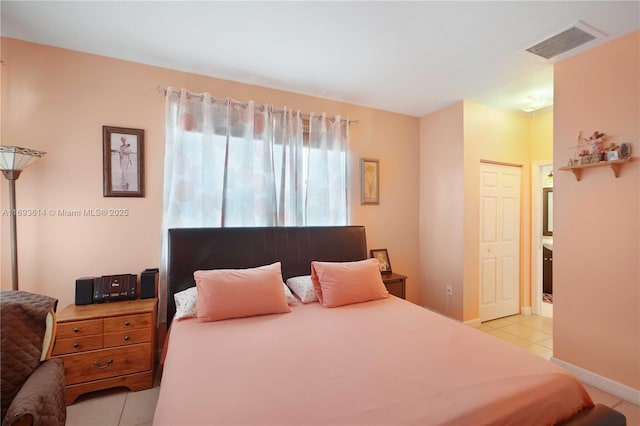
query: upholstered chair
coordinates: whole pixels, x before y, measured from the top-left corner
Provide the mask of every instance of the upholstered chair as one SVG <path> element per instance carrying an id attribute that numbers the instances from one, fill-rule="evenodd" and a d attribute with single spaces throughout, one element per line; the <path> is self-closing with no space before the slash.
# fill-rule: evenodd
<path id="1" fill-rule="evenodd" d="M 2 426 L 13 425 L 44 425 L 49 426 L 64 425 L 66 420 L 66 407 L 64 399 L 64 366 L 60 359 L 49 359 L 55 339 L 55 312 L 57 300 L 47 296 L 21 291 L 1 291 L 0 296 L 0 382 L 1 410 Z"/>

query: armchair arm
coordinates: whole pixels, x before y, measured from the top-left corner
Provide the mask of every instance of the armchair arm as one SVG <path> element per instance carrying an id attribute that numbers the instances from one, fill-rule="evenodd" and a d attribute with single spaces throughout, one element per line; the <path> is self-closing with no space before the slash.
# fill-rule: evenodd
<path id="1" fill-rule="evenodd" d="M 13 400 L 2 423 L 3 426 L 27 424 L 37 426 L 41 425 L 45 426 L 64 426 L 66 419 L 66 408 L 64 396 L 65 383 L 63 362 L 58 359 L 50 359 L 40 364 L 23 385 Z"/>

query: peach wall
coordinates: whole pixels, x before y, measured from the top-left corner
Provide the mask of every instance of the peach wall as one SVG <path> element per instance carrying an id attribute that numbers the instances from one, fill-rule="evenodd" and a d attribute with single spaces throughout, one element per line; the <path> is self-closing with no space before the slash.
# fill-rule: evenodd
<path id="1" fill-rule="evenodd" d="M 530 167 L 530 155 L 531 119 L 527 115 L 500 110 L 471 102 L 465 101 L 464 106 L 464 278 L 464 313 L 463 317 L 465 321 L 479 319 L 479 241 L 480 235 L 479 210 L 480 190 L 479 181 L 481 160 L 501 162 L 521 165 L 520 270 L 520 294 L 521 306 L 531 306 L 530 294 L 531 261 L 530 224 L 531 220 Z"/>
<path id="2" fill-rule="evenodd" d="M 420 118 L 420 243 L 421 299 L 424 305 L 437 311 L 446 312 L 448 316 L 464 321 L 479 320 L 479 188 L 480 160 L 488 160 L 522 165 L 521 197 L 520 290 L 522 306 L 530 306 L 530 253 L 530 161 L 531 117 L 526 115 L 499 110 L 470 102 L 465 101 Z M 453 285 L 454 295 L 447 300 L 445 293 L 447 283 Z"/>
<path id="3" fill-rule="evenodd" d="M 30 166 L 17 181 L 17 208 L 48 209 L 121 208 L 130 211 L 127 217 L 71 217 L 51 216 L 18 218 L 20 285 L 23 290 L 45 293 L 58 298 L 62 307 L 73 302 L 75 279 L 82 276 L 142 271 L 159 264 L 164 141 L 164 97 L 156 91 L 156 86 L 184 88 L 196 92 L 208 91 L 216 96 L 298 108 L 306 112 L 323 112 L 347 116 L 360 122 L 351 126 L 351 223 L 366 226 L 369 248 L 388 248 L 394 271 L 408 275 L 407 290 L 408 300 L 418 301 L 418 162 L 419 122 L 416 118 L 328 100 L 207 77 L 10 39 L 2 37 L 1 46 L 4 63 L 2 74 L 2 144 L 23 146 L 48 151 L 46 157 Z M 105 125 L 145 129 L 146 196 L 142 198 L 102 198 L 102 143 L 101 128 Z M 361 157 L 380 159 L 381 201 L 380 206 L 360 206 L 359 161 Z M 2 237 L 1 280 L 3 289 L 10 288 L 10 264 L 7 233 L 9 220 L 2 216 Z M 2 178 L 2 208 L 7 208 L 6 181 Z"/>
<path id="4" fill-rule="evenodd" d="M 537 111 L 531 114 L 531 162 L 552 160 L 553 156 L 553 105 L 542 110 Z"/>
<path id="5" fill-rule="evenodd" d="M 616 143 L 631 142 L 634 159 L 623 168 L 616 180 L 608 167 L 585 170 L 579 183 L 571 173 L 559 171 L 554 178 L 554 357 L 636 389 L 640 389 L 640 159 L 640 30 L 555 65 L 554 148 L 554 169 L 566 165 L 579 130 L 587 134 L 596 130 L 604 132 Z"/>
<path id="6" fill-rule="evenodd" d="M 459 102 L 449 107 L 420 118 L 420 248 L 419 253 L 421 302 L 424 306 L 462 321 L 463 293 L 463 247 L 464 193 L 463 180 L 464 172 L 463 151 L 464 147 L 463 118 L 463 103 Z M 453 296 L 446 297 L 446 285 L 453 285 Z"/>

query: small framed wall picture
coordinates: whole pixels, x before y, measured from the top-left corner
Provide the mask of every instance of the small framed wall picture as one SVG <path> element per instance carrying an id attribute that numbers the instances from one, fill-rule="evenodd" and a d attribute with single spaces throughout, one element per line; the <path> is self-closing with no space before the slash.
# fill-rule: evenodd
<path id="1" fill-rule="evenodd" d="M 361 204 L 379 204 L 380 201 L 379 196 L 379 160 L 371 159 L 363 159 L 361 161 Z"/>
<path id="2" fill-rule="evenodd" d="M 370 249 L 370 256 L 378 261 L 379 265 L 380 272 L 384 274 L 388 274 L 392 273 L 392 270 L 387 249 Z"/>
<path id="3" fill-rule="evenodd" d="M 144 130 L 138 129 L 103 126 L 103 197 L 144 197 Z"/>
<path id="4" fill-rule="evenodd" d="M 619 159 L 618 152 L 619 151 L 607 151 L 606 156 L 607 161 L 615 161 Z"/>

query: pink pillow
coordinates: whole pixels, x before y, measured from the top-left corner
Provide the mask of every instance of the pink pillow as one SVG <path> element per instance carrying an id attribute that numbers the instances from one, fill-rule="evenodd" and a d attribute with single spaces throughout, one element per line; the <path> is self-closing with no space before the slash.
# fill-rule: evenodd
<path id="1" fill-rule="evenodd" d="M 339 263 L 335 262 L 312 262 L 311 266 L 314 289 L 319 302 L 326 307 L 335 307 L 350 304 L 385 298 L 389 295 L 382 280 L 377 259 L 368 259 L 363 261 Z"/>
<path id="2" fill-rule="evenodd" d="M 291 312 L 284 293 L 280 262 L 255 268 L 231 270 L 232 269 L 199 271 L 194 272 L 198 295 L 196 304 L 197 316 L 199 322 L 213 321 L 259 315 Z"/>

